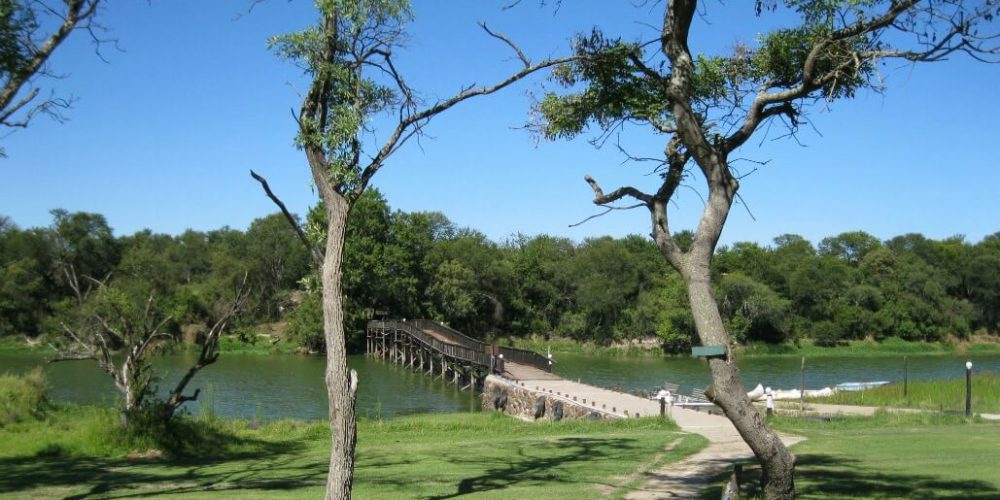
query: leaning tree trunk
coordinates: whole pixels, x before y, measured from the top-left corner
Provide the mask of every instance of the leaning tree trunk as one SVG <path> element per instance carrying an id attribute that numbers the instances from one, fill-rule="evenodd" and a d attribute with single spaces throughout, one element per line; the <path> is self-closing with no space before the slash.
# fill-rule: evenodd
<path id="1" fill-rule="evenodd" d="M 351 495 L 356 439 L 356 420 L 355 411 L 357 380 L 357 373 L 348 369 L 347 361 L 342 289 L 342 268 L 346 226 L 350 206 L 345 199 L 339 195 L 324 200 L 328 218 L 327 239 L 321 277 L 322 287 L 323 320 L 327 357 L 325 378 L 328 394 L 332 446 L 326 488 L 326 499 L 331 500 L 349 499 Z"/>
<path id="2" fill-rule="evenodd" d="M 746 390 L 740 379 L 739 371 L 730 355 L 723 359 L 714 358 L 709 361 L 713 380 L 713 390 L 706 392 L 711 394 L 713 402 L 719 405 L 741 436 L 761 462 L 763 473 L 762 481 L 765 498 L 772 499 L 794 498 L 794 483 L 793 478 L 794 458 L 774 431 L 769 428 L 746 394 Z M 711 286 L 709 264 L 687 266 L 683 275 L 685 279 L 697 333 L 703 345 L 728 345 L 728 338 Z"/>

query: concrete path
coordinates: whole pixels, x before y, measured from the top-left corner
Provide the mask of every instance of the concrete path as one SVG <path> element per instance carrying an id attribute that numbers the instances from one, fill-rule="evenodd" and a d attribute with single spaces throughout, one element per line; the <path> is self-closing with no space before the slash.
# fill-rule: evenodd
<path id="1" fill-rule="evenodd" d="M 662 469 L 648 473 L 646 484 L 626 497 L 630 499 L 693 498 L 707 485 L 707 481 L 719 474 L 731 469 L 734 460 L 754 457 L 729 420 L 724 417 L 673 406 L 669 409 L 670 415 L 682 430 L 704 436 L 711 442 L 708 447 L 680 462 L 670 464 Z M 657 416 L 660 412 L 659 402 L 563 379 L 539 370 L 535 373 L 518 366 L 508 369 L 507 375 L 525 388 L 546 393 L 553 397 L 586 405 L 602 412 L 611 413 L 628 418 L 643 416 Z M 781 436 L 787 446 L 799 441 L 800 437 Z"/>

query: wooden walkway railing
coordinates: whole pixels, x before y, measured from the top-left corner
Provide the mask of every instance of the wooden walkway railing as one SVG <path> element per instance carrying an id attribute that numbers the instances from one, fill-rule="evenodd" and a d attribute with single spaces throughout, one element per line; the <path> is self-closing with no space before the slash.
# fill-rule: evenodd
<path id="1" fill-rule="evenodd" d="M 450 379 L 464 389 L 469 387 L 478 388 L 489 373 L 503 374 L 509 363 L 534 367 L 546 371 L 551 371 L 549 360 L 540 354 L 527 350 L 489 344 L 467 336 L 445 325 L 429 320 L 373 320 L 368 322 L 366 334 L 366 354 L 415 369 L 435 378 Z"/>

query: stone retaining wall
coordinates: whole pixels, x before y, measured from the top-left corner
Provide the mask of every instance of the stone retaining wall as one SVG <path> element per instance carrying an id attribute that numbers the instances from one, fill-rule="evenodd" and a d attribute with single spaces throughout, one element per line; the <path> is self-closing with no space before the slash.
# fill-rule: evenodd
<path id="1" fill-rule="evenodd" d="M 533 390 L 501 377 L 490 375 L 484 380 L 481 400 L 483 408 L 488 410 L 499 411 L 524 420 L 535 420 L 544 419 L 553 420 L 587 418 L 593 419 L 622 418 L 618 415 L 588 407 L 566 398 Z"/>

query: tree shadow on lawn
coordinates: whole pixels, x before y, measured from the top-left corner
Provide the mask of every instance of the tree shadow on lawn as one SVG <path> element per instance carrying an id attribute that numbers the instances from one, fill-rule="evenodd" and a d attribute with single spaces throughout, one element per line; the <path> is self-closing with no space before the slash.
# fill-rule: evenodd
<path id="1" fill-rule="evenodd" d="M 198 492 L 237 490 L 288 490 L 324 484 L 327 468 L 326 456 L 313 460 L 301 458 L 305 443 L 271 442 L 238 438 L 243 451 L 210 453 L 201 457 L 117 459 L 64 456 L 58 447 L 50 448 L 36 456 L 25 456 L 0 459 L 0 495 L 33 490 L 40 488 L 65 488 L 66 499 L 79 499 L 97 496 L 104 498 L 146 497 Z M 77 493 L 81 487 L 88 488 L 84 493 Z"/>
<path id="2" fill-rule="evenodd" d="M 821 454 L 800 454 L 796 461 L 796 496 L 816 498 L 836 497 L 867 498 L 938 498 L 993 499 L 1000 498 L 1000 491 L 992 484 L 979 480 L 956 480 L 931 475 L 911 474 L 903 472 L 871 469 L 871 464 L 836 456 Z M 742 493 L 746 498 L 754 498 L 761 495 L 759 467 L 753 467 L 744 473 Z M 700 494 L 701 499 L 718 498 L 723 484 L 729 477 L 727 473 L 710 482 L 711 486 Z M 906 457 L 901 457 L 899 461 L 905 461 Z"/>
<path id="3" fill-rule="evenodd" d="M 445 495 L 427 496 L 425 500 L 442 500 L 458 497 L 463 495 L 507 488 L 516 484 L 539 483 L 577 483 L 585 480 L 597 484 L 596 477 L 581 478 L 575 477 L 571 471 L 560 469 L 574 464 L 615 457 L 639 447 L 636 439 L 561 438 L 550 442 L 519 447 L 516 454 L 511 456 L 483 458 L 489 465 L 483 473 L 478 476 L 462 479 L 454 493 Z M 468 464 L 468 458 L 448 460 L 456 464 Z"/>

